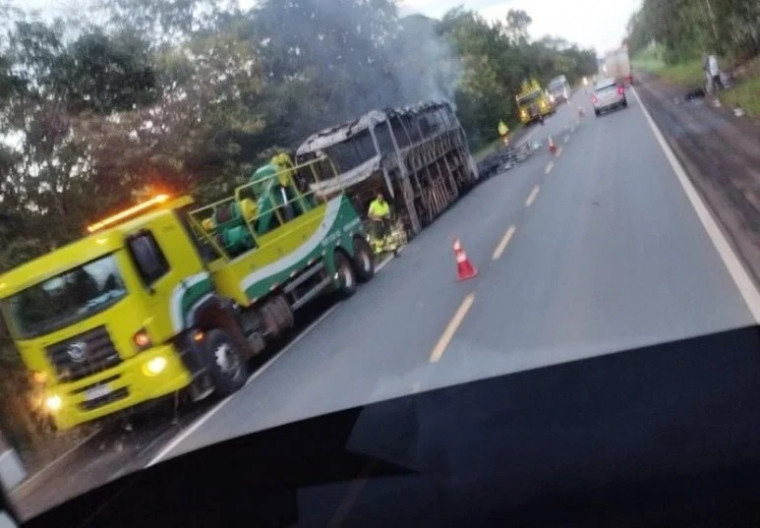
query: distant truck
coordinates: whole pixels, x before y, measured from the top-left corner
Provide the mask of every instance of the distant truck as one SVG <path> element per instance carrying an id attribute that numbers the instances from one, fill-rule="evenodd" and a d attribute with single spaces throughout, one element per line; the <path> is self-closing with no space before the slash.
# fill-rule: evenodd
<path id="1" fill-rule="evenodd" d="M 571 91 L 570 85 L 565 75 L 561 75 L 556 77 L 549 82 L 547 86 L 547 91 L 549 95 L 550 102 L 555 105 L 569 100 Z"/>
<path id="2" fill-rule="evenodd" d="M 548 96 L 536 79 L 522 83 L 521 90 L 515 97 L 519 119 L 524 125 L 535 121 L 543 121 L 544 117 L 550 114 L 554 111 L 554 107 L 550 101 Z"/>
<path id="3" fill-rule="evenodd" d="M 633 80 L 627 46 L 625 45 L 617 49 L 607 52 L 601 62 L 600 69 L 601 77 L 614 79 L 619 83 L 632 84 Z"/>

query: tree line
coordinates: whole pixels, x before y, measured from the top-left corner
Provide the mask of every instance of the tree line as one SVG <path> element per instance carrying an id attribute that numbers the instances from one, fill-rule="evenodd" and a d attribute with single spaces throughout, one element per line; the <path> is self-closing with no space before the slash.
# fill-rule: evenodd
<path id="1" fill-rule="evenodd" d="M 275 148 L 292 148 L 314 131 L 353 118 L 373 108 L 408 104 L 437 97 L 453 100 L 474 148 L 496 137 L 496 122 L 514 115 L 514 95 L 523 79 L 534 76 L 543 81 L 561 72 L 573 78 L 594 69 L 594 54 L 558 39 L 529 40 L 529 15 L 513 10 L 501 21 L 489 23 L 472 11 L 454 9 L 439 21 L 420 16 L 400 17 L 393 0 L 262 0 L 250 11 L 210 0 L 104 0 L 85 19 L 49 21 L 0 5 L 0 139 L 0 198 L 4 215 L 0 220 L 0 270 L 78 235 L 87 221 L 121 207 L 159 188 L 171 192 L 221 192 L 240 180 Z"/>
<path id="2" fill-rule="evenodd" d="M 728 58 L 734 62 L 742 62 L 760 54 L 760 2 L 754 0 L 644 0 L 641 9 L 632 16 L 628 25 L 628 39 L 630 48 L 634 51 L 640 50 L 652 42 L 656 42 L 664 46 L 664 58 L 669 64 L 699 57 L 708 53 L 716 53 Z"/>

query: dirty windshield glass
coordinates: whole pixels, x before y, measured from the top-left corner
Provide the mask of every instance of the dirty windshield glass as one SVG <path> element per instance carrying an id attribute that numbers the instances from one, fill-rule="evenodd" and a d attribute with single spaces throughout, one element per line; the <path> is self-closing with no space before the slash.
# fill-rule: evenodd
<path id="1" fill-rule="evenodd" d="M 125 296 L 126 292 L 114 257 L 109 255 L 58 275 L 26 289 L 10 298 L 8 302 L 8 310 L 11 314 L 12 326 L 19 337 L 24 339 L 38 336 L 75 323 L 107 308 Z"/>
<path id="2" fill-rule="evenodd" d="M 543 506 L 537 492 L 552 492 L 557 502 L 584 492 L 555 485 L 586 485 L 583 449 L 556 457 L 575 467 L 527 463 L 520 449 L 541 449 L 541 439 L 577 440 L 619 479 L 609 496 L 626 494 L 625 462 L 653 471 L 644 481 L 669 482 L 666 468 L 635 456 L 654 451 L 646 441 L 658 438 L 675 450 L 724 455 L 724 451 L 689 447 L 704 431 L 651 425 L 639 410 L 652 381 L 643 374 L 638 390 L 619 398 L 585 389 L 569 371 L 630 351 L 756 326 L 760 312 L 760 1 L 747 0 L 0 0 L 0 481 L 23 519 L 32 519 L 97 487 L 133 475 L 148 481 L 153 469 L 171 471 L 173 458 L 204 456 L 204 448 L 265 433 L 335 412 L 490 380 L 550 369 L 557 384 L 524 401 L 500 396 L 511 407 L 500 416 L 469 414 L 482 423 L 522 431 L 535 440 L 511 446 L 499 464 L 473 462 L 473 472 L 411 501 L 427 506 L 427 496 L 471 497 L 454 485 L 464 479 L 509 500 Z M 409 452 L 403 462 L 367 460 L 369 433 L 332 438 L 304 436 L 315 446 L 330 440 L 358 454 L 355 462 L 336 468 L 317 467 L 304 490 L 270 504 L 292 506 L 291 527 L 308 508 L 340 496 L 336 515 L 307 526 L 366 526 L 340 517 L 355 504 L 384 495 L 372 482 L 422 478 L 429 459 L 461 468 L 488 450 Z M 630 445 L 609 449 L 591 433 L 576 434 L 560 397 L 575 390 L 592 404 L 631 402 L 604 415 L 631 424 Z M 430 419 L 427 405 L 409 405 L 409 419 L 387 419 L 380 431 L 405 428 L 392 442 L 376 441 L 393 456 L 424 444 L 429 424 L 450 423 L 446 414 Z M 715 390 L 691 408 L 690 423 L 712 425 L 708 411 L 754 409 L 732 393 Z M 229 465 L 229 479 L 186 478 L 190 499 L 227 496 L 215 487 L 237 481 L 234 471 L 259 472 L 247 460 Z M 543 484 L 501 490 L 478 479 L 501 469 L 535 475 Z M 743 429 L 726 459 L 754 468 L 760 460 L 760 443 Z M 698 368 L 684 351 L 678 380 L 701 388 Z M 236 511 L 238 497 L 270 497 L 268 490 L 246 488 L 217 509 Z M 302 450 L 282 437 L 273 450 L 295 460 Z M 683 401 L 676 390 L 661 401 L 664 409 Z M 342 478 L 367 481 L 344 494 Z M 581 412 L 588 424 L 597 424 L 594 411 Z M 149 504 L 169 504 L 158 492 Z M 714 424 L 709 434 L 735 429 Z"/>

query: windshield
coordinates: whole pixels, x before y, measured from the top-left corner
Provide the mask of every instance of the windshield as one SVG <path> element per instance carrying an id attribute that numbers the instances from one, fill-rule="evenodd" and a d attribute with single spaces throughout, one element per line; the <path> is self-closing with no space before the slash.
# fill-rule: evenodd
<path id="1" fill-rule="evenodd" d="M 642 375 L 639 391 L 619 397 L 632 403 L 616 416 L 631 423 L 628 449 L 609 450 L 566 427 L 567 408 L 545 405 L 542 395 L 582 390 L 572 369 L 594 369 L 607 357 L 740 328 L 754 329 L 760 318 L 760 2 L 755 0 L 175 0 L 0 0 L 0 438 L 0 480 L 25 519 L 130 473 L 148 476 L 150 468 L 208 446 L 337 411 L 463 384 L 565 366 L 549 389 L 525 385 L 535 400 L 515 400 L 508 391 L 499 396 L 511 409 L 493 420 L 529 432 L 540 445 L 539 423 L 553 425 L 547 434 L 607 455 L 606 467 L 620 468 L 632 453 L 649 453 L 653 438 L 674 449 L 695 436 L 734 432 L 732 428 L 652 429 L 637 408 L 659 374 Z M 525 463 L 517 447 L 502 462 L 545 482 L 539 490 L 516 487 L 515 499 L 539 507 L 538 491 L 556 491 L 555 500 L 576 501 L 553 486 L 583 472 L 587 461 L 579 450 L 558 457 L 578 465 L 555 471 Z M 705 424 L 703 409 L 751 408 L 730 393 L 713 392 L 679 423 Z M 760 458 L 760 442 L 742 437 L 729 458 L 752 468 Z M 414 408 L 398 441 L 415 446 L 426 408 Z M 470 453 L 419 451 L 411 467 L 437 457 L 456 465 Z M 678 359 L 698 387 L 713 369 L 691 365 L 688 350 Z M 297 526 L 299 509 L 321 501 L 294 494 L 288 523 Z M 377 474 L 361 460 L 343 470 L 371 481 Z M 668 483 L 667 469 L 636 460 L 653 471 L 650 482 Z M 590 391 L 584 397 L 603 406 L 610 394 Z M 286 455 L 304 445 L 284 441 L 277 447 Z M 675 392 L 661 402 L 666 411 L 681 401 Z M 199 478 L 187 479 L 207 491 L 216 483 Z M 499 469 L 483 463 L 473 480 Z M 353 448 L 353 434 L 330 440 Z M 257 470 L 242 459 L 229 470 Z M 341 526 L 331 517 L 309 526 Z M 591 410 L 586 422 L 607 427 Z M 345 503 L 369 497 L 358 490 Z M 626 492 L 620 481 L 609 496 Z M 538 419 L 532 404 L 548 410 Z"/>
<path id="2" fill-rule="evenodd" d="M 548 90 L 553 93 L 560 92 L 564 90 L 566 85 L 562 82 L 559 82 L 549 85 Z"/>
<path id="3" fill-rule="evenodd" d="M 599 83 L 595 86 L 595 92 L 603 92 L 611 90 L 617 90 L 617 83 L 613 80 L 608 81 L 604 81 Z"/>
<path id="4" fill-rule="evenodd" d="M 527 95 L 518 98 L 517 101 L 518 105 L 525 105 L 533 103 L 537 101 L 543 94 L 539 91 L 534 91 Z"/>
<path id="5" fill-rule="evenodd" d="M 8 309 L 15 332 L 22 339 L 36 337 L 75 323 L 111 306 L 127 294 L 113 255 L 109 255 L 67 271 L 36 285 L 30 287 L 11 297 L 8 303 Z"/>

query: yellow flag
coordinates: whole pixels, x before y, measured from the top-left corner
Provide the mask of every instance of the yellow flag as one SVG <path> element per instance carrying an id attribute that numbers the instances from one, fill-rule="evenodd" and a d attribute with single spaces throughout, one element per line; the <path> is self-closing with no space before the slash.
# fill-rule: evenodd
<path id="1" fill-rule="evenodd" d="M 509 131 L 509 130 L 506 124 L 502 121 L 500 121 L 498 127 L 499 134 L 502 136 L 506 136 Z"/>

